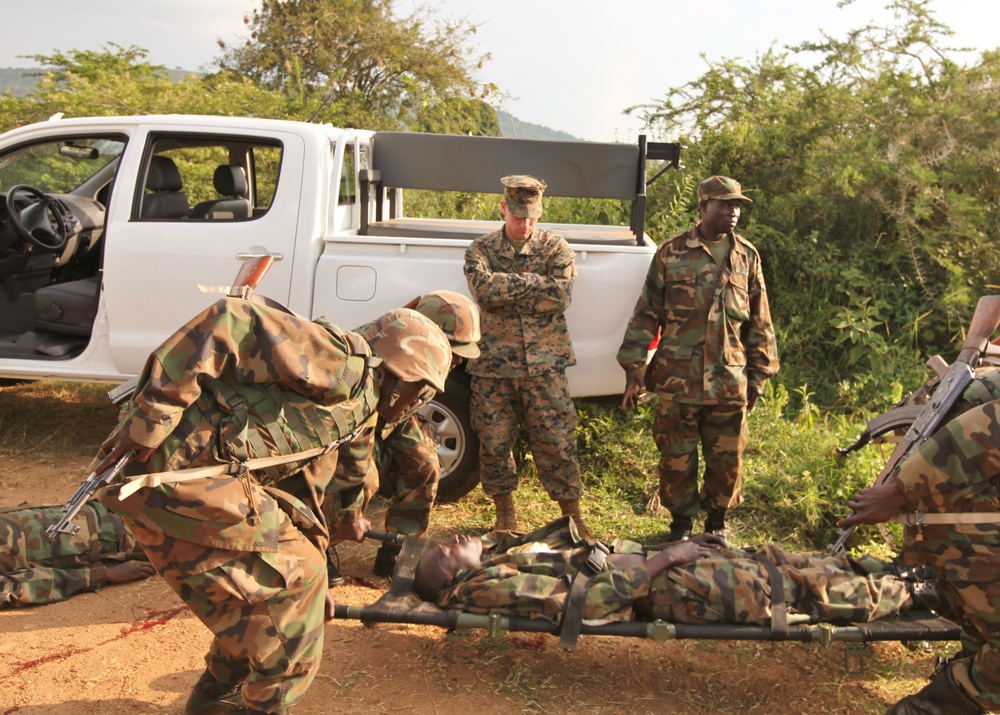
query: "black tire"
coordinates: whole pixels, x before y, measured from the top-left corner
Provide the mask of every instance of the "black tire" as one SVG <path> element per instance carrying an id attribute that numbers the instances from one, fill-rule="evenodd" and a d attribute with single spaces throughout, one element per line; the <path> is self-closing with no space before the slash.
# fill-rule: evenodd
<path id="1" fill-rule="evenodd" d="M 469 493 L 479 482 L 479 439 L 472 427 L 470 406 L 471 392 L 469 376 L 462 372 L 452 372 L 446 384 L 446 391 L 435 396 L 433 400 L 420 409 L 420 413 L 431 427 L 439 447 L 438 452 L 441 465 L 441 472 L 436 501 L 440 503 L 454 502 Z M 384 496 L 390 496 L 392 479 L 382 479 L 379 492 Z"/>

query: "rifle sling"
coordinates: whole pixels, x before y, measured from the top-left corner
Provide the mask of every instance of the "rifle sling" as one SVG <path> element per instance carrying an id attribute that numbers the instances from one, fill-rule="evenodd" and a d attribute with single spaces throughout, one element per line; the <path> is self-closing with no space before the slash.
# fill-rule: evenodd
<path id="1" fill-rule="evenodd" d="M 983 524 L 1000 523 L 1000 513 L 981 512 L 959 513 L 927 513 L 916 511 L 896 515 L 890 521 L 908 526 L 914 526 L 944 524 Z"/>
<path id="2" fill-rule="evenodd" d="M 297 461 L 303 461 L 318 456 L 337 447 L 337 442 L 331 444 L 292 454 L 252 459 L 241 462 L 237 461 L 201 467 L 138 475 L 128 480 L 119 490 L 119 500 L 123 500 L 143 487 L 157 487 L 163 484 L 224 475 L 237 475 L 246 470 L 257 470 Z"/>

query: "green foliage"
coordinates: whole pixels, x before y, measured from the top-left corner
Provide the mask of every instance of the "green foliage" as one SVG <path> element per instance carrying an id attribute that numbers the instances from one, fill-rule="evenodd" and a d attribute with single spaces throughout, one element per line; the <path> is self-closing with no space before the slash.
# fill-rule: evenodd
<path id="1" fill-rule="evenodd" d="M 223 71 L 249 78 L 254 85 L 278 93 L 308 112 L 296 118 L 374 129 L 397 129 L 413 126 L 436 127 L 432 130 L 462 132 L 470 117 L 478 130 L 490 123 L 478 118 L 478 108 L 470 104 L 456 119 L 451 112 L 434 109 L 437 104 L 457 98 L 482 99 L 490 96 L 496 88 L 477 85 L 472 74 L 488 56 L 477 56 L 467 41 L 476 28 L 465 21 L 451 22 L 434 17 L 428 7 L 419 7 L 411 16 L 397 17 L 392 0 L 373 0 L 362 3 L 345 0 L 266 0 L 245 19 L 250 36 L 242 44 L 225 47 L 218 64 Z M 489 131 L 500 132 L 494 116 Z"/>
<path id="2" fill-rule="evenodd" d="M 650 206 L 676 206 L 679 187 L 716 173 L 737 176 L 755 202 L 743 213 L 742 230 L 762 254 L 783 365 L 777 379 L 791 391 L 808 382 L 819 405 L 846 410 L 884 406 L 888 387 L 897 381 L 916 382 L 920 356 L 940 353 L 950 361 L 980 295 L 996 291 L 1000 248 L 994 238 L 1000 228 L 1000 137 L 995 130 L 1000 112 L 1000 54 L 989 51 L 968 67 L 954 62 L 943 43 L 951 32 L 935 20 L 925 0 L 898 0 L 891 5 L 898 19 L 892 27 L 863 27 L 841 40 L 830 38 L 780 52 L 772 48 L 749 63 L 730 58 L 711 65 L 703 76 L 647 105 L 633 108 L 656 134 L 686 143 L 685 169 L 669 181 L 650 187 Z M 651 211 L 650 232 L 664 238 L 677 230 L 677 224 Z M 794 61 L 807 53 L 821 59 L 811 67 Z M 694 218 L 694 189 L 685 196 Z"/>

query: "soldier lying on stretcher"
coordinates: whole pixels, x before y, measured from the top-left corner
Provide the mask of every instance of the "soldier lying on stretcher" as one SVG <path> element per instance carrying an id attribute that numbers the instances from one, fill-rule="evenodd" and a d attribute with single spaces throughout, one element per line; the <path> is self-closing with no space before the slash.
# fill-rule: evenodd
<path id="1" fill-rule="evenodd" d="M 790 553 L 770 544 L 759 553 L 731 548 L 720 535 L 703 534 L 690 539 L 649 547 L 622 539 L 613 540 L 603 561 L 584 575 L 591 576 L 581 617 L 589 622 L 663 619 L 675 623 L 769 624 L 772 614 L 770 572 L 781 577 L 789 622 L 866 622 L 899 614 L 907 610 L 932 608 L 938 604 L 938 593 L 932 582 L 919 581 L 892 565 L 870 557 L 855 559 L 819 554 Z M 596 553 L 579 536 L 571 519 L 565 516 L 529 534 L 495 531 L 480 537 L 459 535 L 429 546 L 417 564 L 414 587 L 419 596 L 441 607 L 475 613 L 501 612 L 511 615 L 559 619 L 575 575 L 588 560 L 600 562 L 600 547 Z"/>

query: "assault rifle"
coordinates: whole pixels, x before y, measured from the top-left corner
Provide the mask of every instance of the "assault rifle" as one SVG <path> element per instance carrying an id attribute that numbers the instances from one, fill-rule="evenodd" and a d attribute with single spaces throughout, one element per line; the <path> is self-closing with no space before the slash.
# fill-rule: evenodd
<path id="1" fill-rule="evenodd" d="M 100 488 L 112 482 L 120 473 L 127 463 L 134 455 L 135 451 L 128 451 L 119 458 L 119 460 L 99 474 L 95 470 L 80 485 L 74 494 L 62 508 L 63 514 L 58 522 L 46 528 L 46 534 L 50 541 L 57 541 L 60 534 L 75 534 L 81 527 L 72 522 L 86 503 Z"/>
<path id="2" fill-rule="evenodd" d="M 133 450 L 122 455 L 117 462 L 99 474 L 95 471 L 84 480 L 70 499 L 62 508 L 63 515 L 57 523 L 48 527 L 45 532 L 50 541 L 57 541 L 60 534 L 74 534 L 81 528 L 73 522 L 88 500 L 102 487 L 113 482 L 120 474 L 129 460 L 135 455 Z M 281 254 L 265 253 L 237 254 L 237 260 L 244 261 L 232 286 L 225 289 L 229 296 L 247 298 L 258 285 L 275 261 L 282 259 Z M 129 399 L 137 386 L 138 378 L 134 377 L 108 392 L 109 399 L 116 406 Z"/>
<path id="3" fill-rule="evenodd" d="M 952 407 L 960 398 L 975 376 L 975 369 L 989 349 L 989 338 L 1000 324 L 1000 295 L 983 296 L 978 301 L 966 340 L 958 357 L 943 376 L 930 399 L 920 408 L 906 433 L 875 480 L 874 486 L 880 485 L 886 481 L 900 463 L 915 452 L 942 424 Z M 856 527 L 850 526 L 841 529 L 837 540 L 830 548 L 830 553 L 834 555 L 846 553 L 845 544 Z"/>

